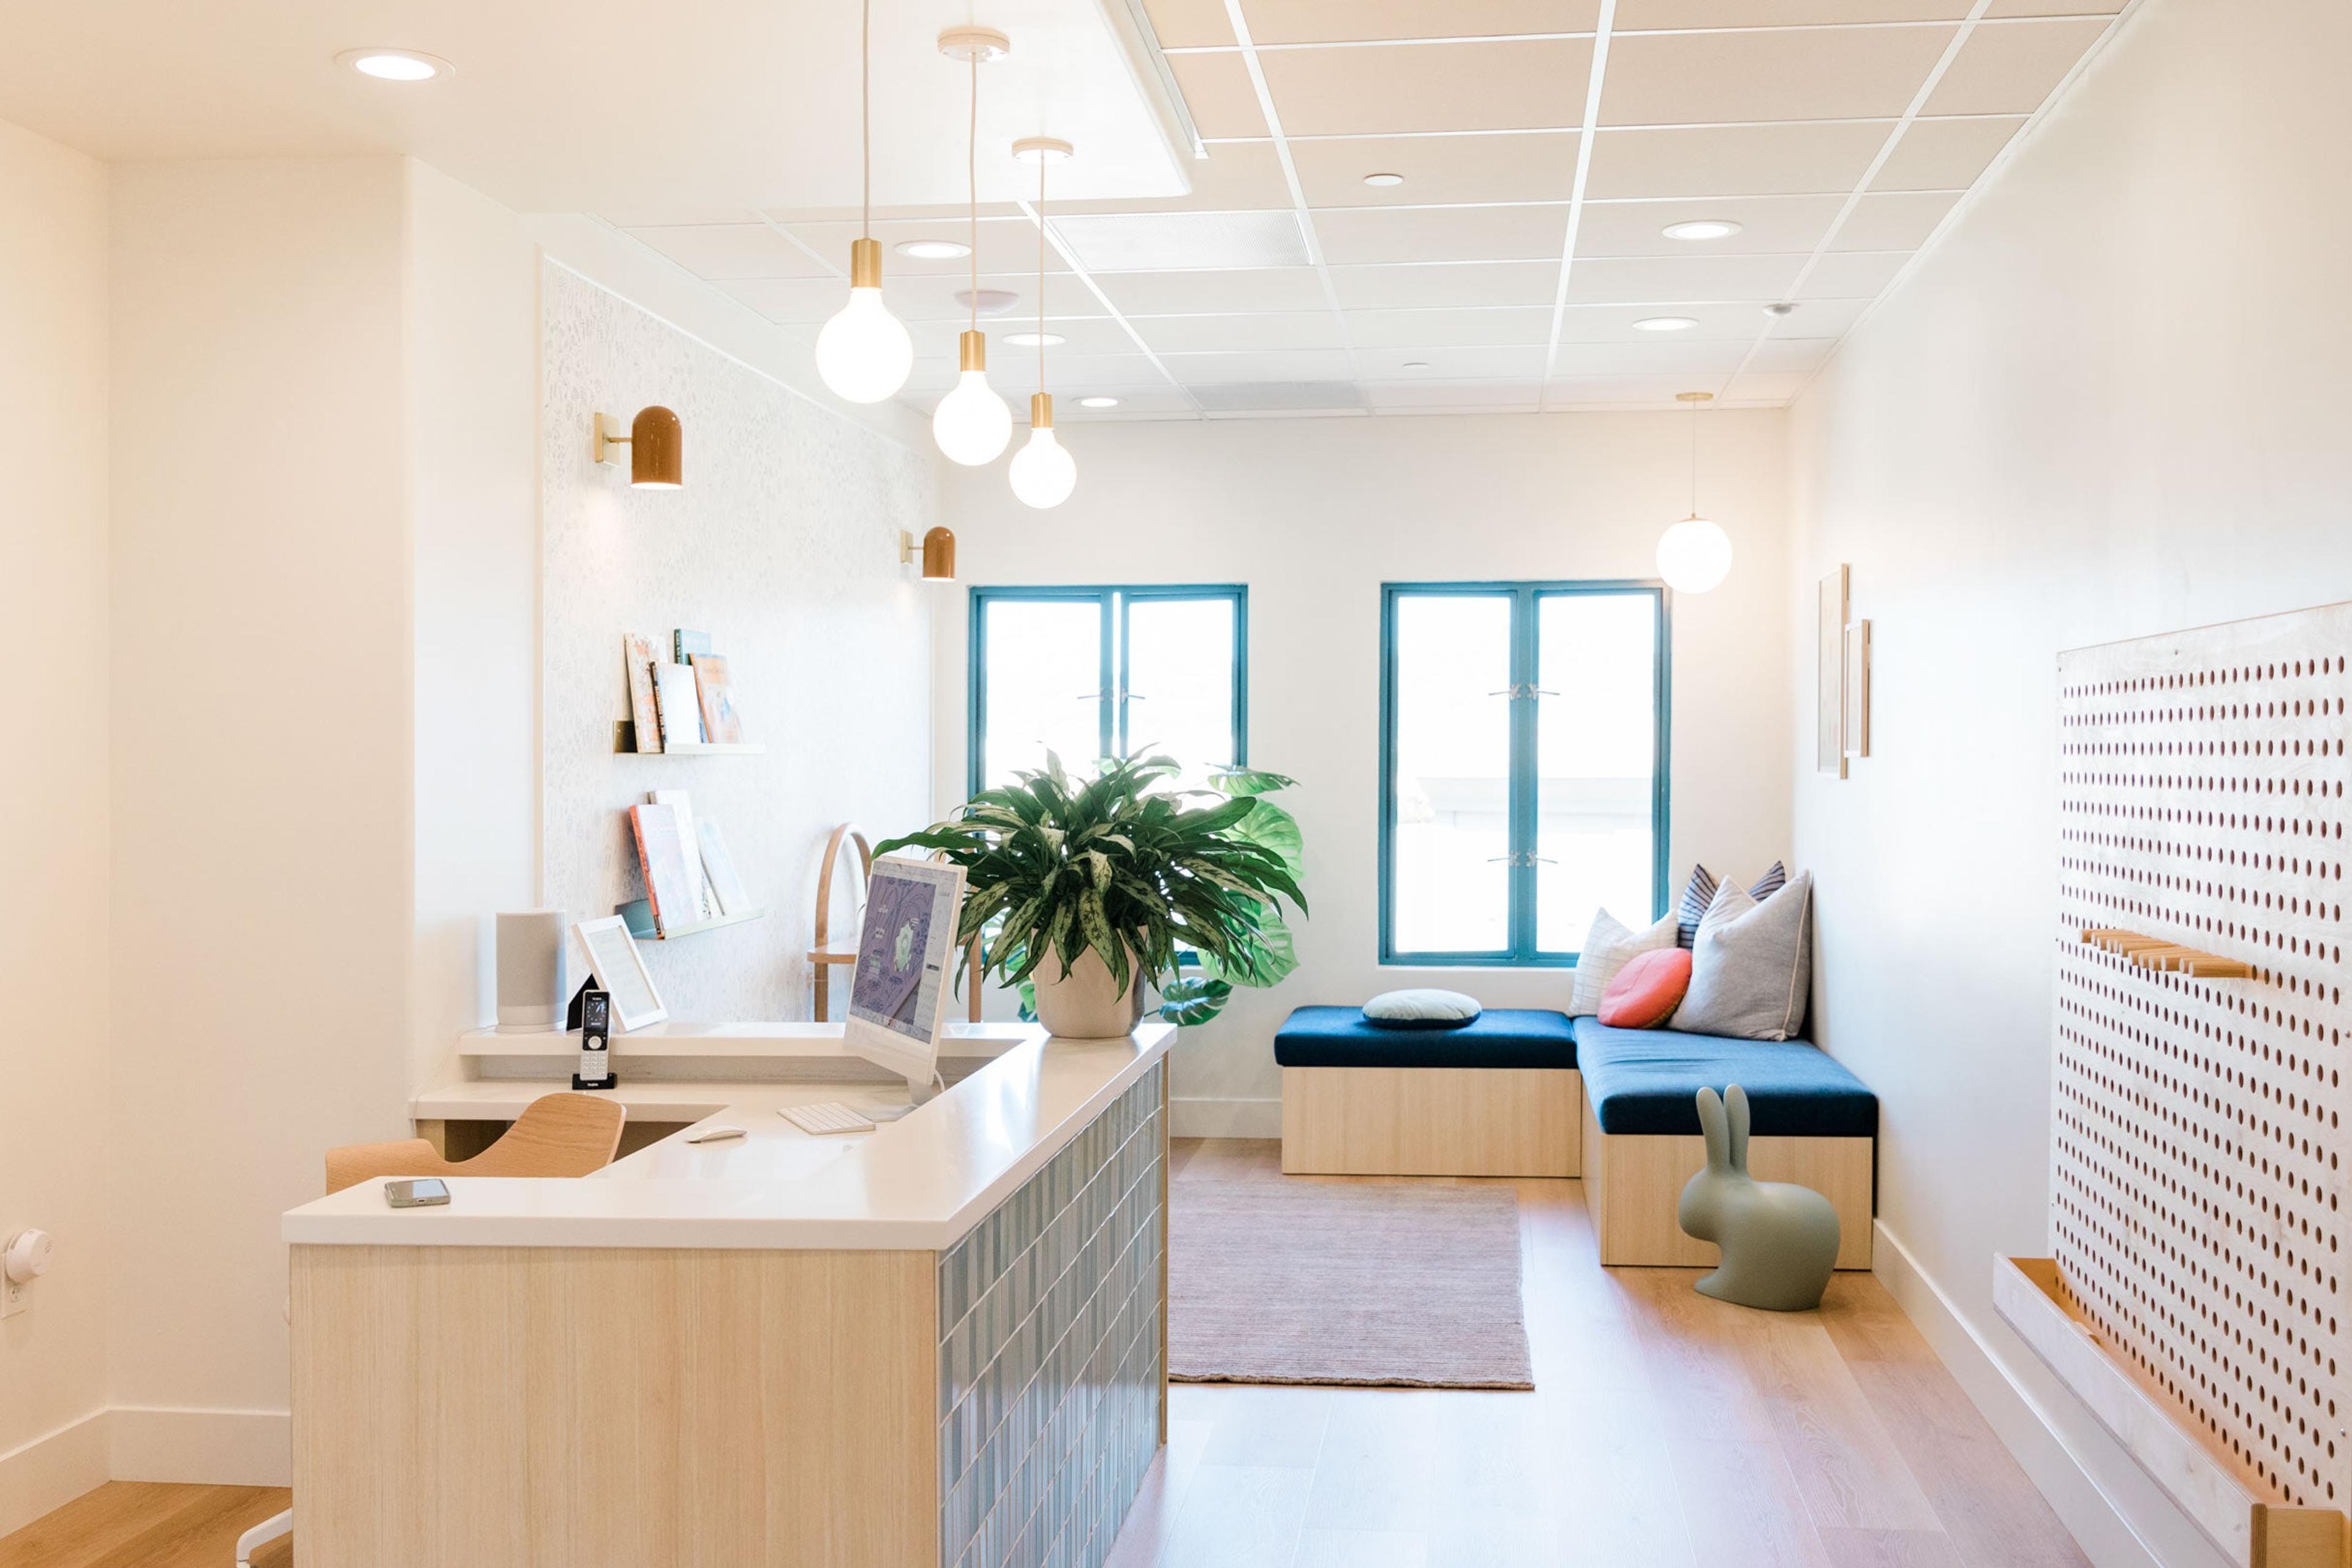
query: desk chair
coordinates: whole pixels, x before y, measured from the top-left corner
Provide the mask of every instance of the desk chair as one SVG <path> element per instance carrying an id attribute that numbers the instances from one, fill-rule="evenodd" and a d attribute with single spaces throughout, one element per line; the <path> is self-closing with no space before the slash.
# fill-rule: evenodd
<path id="1" fill-rule="evenodd" d="M 447 1162 L 424 1139 L 412 1139 L 335 1148 L 325 1156 L 326 1189 L 331 1194 L 372 1179 L 422 1176 L 583 1177 L 609 1164 L 616 1152 L 625 1119 L 625 1106 L 583 1093 L 555 1093 L 533 1101 L 502 1136 L 479 1154 L 461 1162 Z M 290 1532 L 294 1515 L 290 1509 L 245 1532 L 237 1542 L 236 1568 L 248 1568 L 255 1550 Z"/>

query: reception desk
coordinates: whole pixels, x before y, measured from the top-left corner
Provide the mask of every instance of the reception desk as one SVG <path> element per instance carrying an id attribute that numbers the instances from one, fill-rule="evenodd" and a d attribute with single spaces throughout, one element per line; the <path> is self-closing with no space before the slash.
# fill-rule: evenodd
<path id="1" fill-rule="evenodd" d="M 905 1118 L 869 1133 L 814 1139 L 774 1114 L 785 1100 L 882 1098 L 859 1086 L 698 1082 L 689 1092 L 720 1108 L 586 1180 L 452 1179 L 447 1207 L 394 1212 L 373 1181 L 290 1212 L 296 1559 L 311 1568 L 607 1568 L 667 1563 L 925 1568 L 1101 1563 L 1165 1432 L 1167 1025 L 1109 1042 L 1023 1039 Z M 743 1128 L 745 1138 L 694 1146 L 685 1139 L 717 1124 Z"/>

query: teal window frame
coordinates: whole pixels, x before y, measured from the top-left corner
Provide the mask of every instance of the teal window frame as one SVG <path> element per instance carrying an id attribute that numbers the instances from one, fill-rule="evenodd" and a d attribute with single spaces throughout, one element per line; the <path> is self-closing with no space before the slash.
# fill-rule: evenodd
<path id="1" fill-rule="evenodd" d="M 984 785 L 987 725 L 986 617 L 991 605 L 1010 602 L 1095 602 L 1100 605 L 1100 652 L 1097 677 L 1101 712 L 1098 729 L 1101 756 L 1123 755 L 1136 741 L 1129 729 L 1129 612 L 1139 600 L 1220 600 L 1232 603 L 1234 614 L 1233 731 L 1237 755 L 1228 760 L 1234 768 L 1248 765 L 1248 589 L 1238 583 L 1191 584 L 1101 584 L 1033 586 L 973 586 L 969 590 L 967 789 L 975 795 Z"/>
<path id="2" fill-rule="evenodd" d="M 1654 603 L 1654 736 L 1651 921 L 1662 917 L 1666 909 L 1670 811 L 1672 595 L 1657 579 L 1384 583 L 1381 608 L 1381 725 L 1378 852 L 1379 962 L 1385 965 L 1432 967 L 1574 967 L 1578 952 L 1543 951 L 1537 946 L 1537 766 L 1539 605 L 1545 598 L 1576 595 L 1645 595 Z M 1400 951 L 1393 940 L 1396 793 L 1397 658 L 1396 625 L 1399 603 L 1413 596 L 1507 597 L 1512 601 L 1511 688 L 1511 707 L 1507 947 L 1498 950 Z"/>

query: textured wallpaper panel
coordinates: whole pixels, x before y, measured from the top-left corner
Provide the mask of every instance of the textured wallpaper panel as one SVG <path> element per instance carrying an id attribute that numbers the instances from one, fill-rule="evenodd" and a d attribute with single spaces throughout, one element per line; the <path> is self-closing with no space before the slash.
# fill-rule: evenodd
<path id="1" fill-rule="evenodd" d="M 808 1016 L 808 950 L 817 864 L 832 826 L 854 819 L 876 837 L 928 821 L 929 612 L 924 586 L 896 563 L 897 531 L 929 528 L 937 508 L 928 458 L 822 408 L 564 268 L 549 264 L 543 273 L 542 454 L 545 897 L 580 920 L 644 894 L 625 810 L 652 788 L 688 788 L 697 815 L 720 823 L 751 896 L 771 910 L 767 920 L 643 948 L 672 1017 L 696 1019 L 795 1019 Z M 620 641 L 625 630 L 666 639 L 679 626 L 709 633 L 729 662 L 750 738 L 769 747 L 765 755 L 693 758 L 614 754 L 611 727 L 629 712 Z M 682 419 L 686 486 L 676 492 L 635 492 L 621 469 L 591 461 L 592 415 L 599 409 L 626 420 L 649 403 L 670 406 Z"/>

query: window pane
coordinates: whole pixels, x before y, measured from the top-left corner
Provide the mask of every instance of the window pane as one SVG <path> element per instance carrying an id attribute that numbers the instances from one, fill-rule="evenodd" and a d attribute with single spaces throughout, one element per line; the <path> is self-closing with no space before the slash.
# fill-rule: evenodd
<path id="1" fill-rule="evenodd" d="M 1234 603 L 1226 599 L 1165 599 L 1147 597 L 1129 601 L 1127 749 L 1167 753 L 1182 765 L 1186 785 L 1201 787 L 1211 772 L 1233 764 L 1238 753 L 1234 729 Z"/>
<path id="2" fill-rule="evenodd" d="M 1395 603 L 1394 851 L 1391 920 L 1391 943 L 1401 952 L 1499 952 L 1508 944 L 1508 840 L 1510 720 L 1511 601 L 1504 596 L 1406 595 Z"/>
<path id="3" fill-rule="evenodd" d="M 1573 952 L 1580 947 L 1596 910 L 1602 908 L 1634 930 L 1653 919 L 1653 796 L 1655 753 L 1656 601 L 1648 595 L 1559 595 L 1538 599 L 1538 687 L 1545 691 L 1538 710 L 1538 947 L 1548 952 Z"/>
<path id="4" fill-rule="evenodd" d="M 984 613 L 983 678 L 985 684 L 985 785 L 1009 784 L 1015 769 L 1042 769 L 1048 749 L 1058 752 L 1066 767 L 1087 768 L 1101 754 L 1101 700 L 1097 691 L 1101 660 L 1101 607 L 1095 599 L 1028 601 L 988 600 Z"/>

